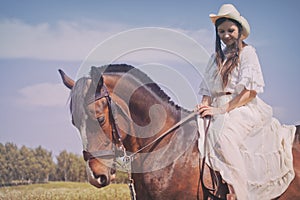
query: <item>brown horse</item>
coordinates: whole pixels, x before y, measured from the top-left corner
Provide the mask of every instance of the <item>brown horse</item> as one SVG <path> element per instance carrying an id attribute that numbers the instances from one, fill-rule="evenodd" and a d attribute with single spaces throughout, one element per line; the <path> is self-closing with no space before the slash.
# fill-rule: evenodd
<path id="1" fill-rule="evenodd" d="M 185 118 L 193 113 L 175 105 L 156 83 L 138 69 L 127 65 L 109 65 L 98 68 L 92 67 L 89 77 L 84 77 L 75 82 L 60 70 L 64 84 L 71 89 L 71 106 L 72 121 L 79 131 L 82 137 L 84 157 L 87 163 L 87 170 L 89 181 L 92 185 L 100 188 L 109 184 L 115 177 L 114 161 L 121 150 L 130 159 L 132 176 L 137 199 L 207 199 L 208 191 L 203 189 L 200 179 L 201 162 L 198 147 L 198 133 L 196 117 Z M 287 190 L 279 199 L 291 199 L 300 197 L 300 149 L 299 137 L 293 148 L 296 177 Z M 213 192 L 218 198 L 225 199 L 228 189 L 225 183 L 220 180 L 218 186 Z M 202 180 L 206 186 L 212 187 L 212 177 L 209 170 L 207 166 Z M 173 127 L 183 119 L 187 119 L 179 126 Z"/>

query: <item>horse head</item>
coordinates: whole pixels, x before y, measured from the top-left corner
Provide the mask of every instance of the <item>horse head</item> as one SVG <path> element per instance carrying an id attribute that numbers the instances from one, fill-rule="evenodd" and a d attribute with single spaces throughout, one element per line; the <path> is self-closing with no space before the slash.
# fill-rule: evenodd
<path id="1" fill-rule="evenodd" d="M 186 175 L 186 171 L 182 171 L 182 164 L 187 163 L 192 166 L 198 166 L 198 161 L 190 157 L 186 157 L 189 153 L 198 154 L 194 149 L 196 143 L 197 131 L 195 119 L 191 118 L 178 126 L 171 128 L 184 118 L 188 116 L 192 113 L 175 104 L 166 93 L 144 73 L 138 69 L 128 65 L 110 65 L 101 67 L 91 67 L 90 76 L 81 78 L 75 82 L 60 70 L 60 73 L 65 86 L 71 89 L 70 104 L 73 125 L 79 130 L 81 136 L 83 147 L 83 155 L 87 165 L 87 172 L 90 183 L 97 187 L 103 187 L 109 184 L 115 178 L 115 161 L 117 157 L 130 157 L 130 161 L 132 176 L 137 184 L 134 186 L 140 191 L 140 195 L 143 196 L 142 190 L 147 192 L 147 187 L 143 187 L 143 185 L 159 189 L 159 185 L 152 182 L 154 176 L 157 179 L 164 179 L 173 174 L 174 170 L 168 169 L 173 166 L 176 166 L 176 181 L 182 181 Z M 193 173 L 198 173 L 198 167 L 193 167 Z M 170 186 L 172 184 L 165 184 L 165 189 Z M 191 182 L 197 181 L 191 178 Z M 173 164 L 178 162 L 178 166 Z"/>
<path id="2" fill-rule="evenodd" d="M 112 112 L 112 104 L 111 99 L 108 93 L 108 90 L 104 83 L 101 71 L 95 67 L 91 67 L 90 77 L 85 77 L 81 78 L 75 82 L 61 70 L 59 71 L 65 86 L 71 89 L 71 98 L 70 107 L 73 125 L 79 130 L 81 136 L 83 147 L 83 157 L 87 164 L 86 168 L 89 182 L 98 188 L 106 186 L 115 178 L 115 172 L 114 161 L 119 151 L 118 145 L 120 145 L 121 137 L 117 129 Z"/>

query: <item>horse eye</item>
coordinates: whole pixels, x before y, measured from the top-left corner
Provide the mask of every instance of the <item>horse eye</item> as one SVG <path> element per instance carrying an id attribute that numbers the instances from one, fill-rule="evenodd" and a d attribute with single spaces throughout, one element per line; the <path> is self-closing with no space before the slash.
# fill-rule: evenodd
<path id="1" fill-rule="evenodd" d="M 105 117 L 103 116 L 101 116 L 97 118 L 98 123 L 101 125 L 103 125 L 105 121 Z"/>

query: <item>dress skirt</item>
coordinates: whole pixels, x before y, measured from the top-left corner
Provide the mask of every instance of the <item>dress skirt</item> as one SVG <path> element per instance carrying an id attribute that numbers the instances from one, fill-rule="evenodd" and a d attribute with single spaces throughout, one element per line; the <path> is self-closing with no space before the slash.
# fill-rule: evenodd
<path id="1" fill-rule="evenodd" d="M 206 145 L 204 145 L 204 140 L 203 119 L 199 117 L 198 122 L 200 132 L 199 147 L 200 153 L 207 156 L 206 163 L 213 169 L 219 172 L 227 183 L 232 185 L 239 200 L 249 199 L 252 200 L 268 200 L 280 196 L 287 188 L 295 176 L 293 166 L 292 148 L 296 127 L 292 126 L 281 125 L 277 119 L 273 118 L 272 108 L 264 102 L 258 97 L 245 105 L 235 109 L 227 113 L 213 116 L 211 120 L 206 139 Z M 230 101 L 235 96 L 232 94 L 213 98 L 212 106 L 219 107 Z"/>

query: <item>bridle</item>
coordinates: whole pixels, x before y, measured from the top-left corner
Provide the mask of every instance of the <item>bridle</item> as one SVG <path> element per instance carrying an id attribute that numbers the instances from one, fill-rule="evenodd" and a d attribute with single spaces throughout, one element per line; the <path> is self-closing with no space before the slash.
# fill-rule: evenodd
<path id="1" fill-rule="evenodd" d="M 113 149 L 111 150 L 102 150 L 90 152 L 86 150 L 83 150 L 83 156 L 85 161 L 96 158 L 102 158 L 107 159 L 121 157 L 125 156 L 130 161 L 134 160 L 134 156 L 153 145 L 157 142 L 176 129 L 181 125 L 197 115 L 199 113 L 194 111 L 167 130 L 158 137 L 144 146 L 127 156 L 126 149 L 123 144 L 121 135 L 113 115 L 112 101 L 108 91 L 105 85 L 103 84 L 101 91 L 95 94 L 95 98 L 92 98 L 87 101 L 87 105 L 88 105 L 103 98 L 106 98 L 108 105 L 110 124 L 112 128 L 112 138 L 115 144 Z M 97 118 L 98 122 L 101 119 Z M 118 143 L 119 147 L 117 149 L 117 145 Z"/>
<path id="2" fill-rule="evenodd" d="M 128 184 L 130 190 L 131 198 L 132 200 L 136 200 L 136 196 L 134 186 L 134 182 L 131 176 L 131 163 L 135 155 L 152 145 L 176 129 L 181 125 L 197 115 L 199 113 L 195 111 L 189 114 L 188 116 L 181 120 L 166 131 L 157 138 L 143 147 L 138 150 L 130 155 L 126 155 L 126 149 L 123 144 L 121 135 L 113 115 L 112 100 L 110 96 L 106 86 L 103 84 L 100 91 L 95 94 L 94 98 L 89 99 L 86 104 L 88 105 L 97 101 L 104 98 L 106 99 L 108 105 L 109 115 L 109 119 L 110 125 L 112 129 L 112 139 L 114 144 L 112 150 L 100 150 L 91 152 L 87 150 L 83 150 L 83 157 L 86 162 L 92 159 L 98 158 L 103 159 L 114 159 L 114 166 L 115 168 L 116 158 L 120 157 L 124 157 L 123 161 L 125 162 L 125 165 L 130 165 L 130 168 L 126 170 L 128 174 L 129 183 Z M 215 189 L 211 189 L 205 186 L 203 179 L 204 170 L 199 170 L 201 171 L 200 175 L 200 179 L 201 183 L 204 187 L 204 189 L 212 199 L 219 200 L 223 200 L 215 196 L 212 192 Z M 204 169 L 205 156 L 202 162 L 202 169 Z M 207 127 L 205 132 L 207 132 L 210 122 Z M 100 117 L 96 119 L 100 123 Z"/>
<path id="3" fill-rule="evenodd" d="M 121 157 L 124 155 L 125 149 L 124 144 L 123 146 L 121 135 L 112 112 L 112 101 L 108 91 L 105 85 L 103 85 L 100 91 L 95 94 L 94 98 L 91 98 L 87 100 L 86 104 L 88 105 L 94 102 L 104 98 L 106 99 L 108 105 L 109 115 L 109 119 L 110 125 L 112 129 L 112 133 L 111 133 L 114 146 L 111 150 L 103 150 L 93 151 L 91 152 L 87 150 L 83 150 L 83 157 L 85 161 L 89 161 L 89 160 L 97 158 L 106 159 L 116 159 L 117 157 Z M 99 117 L 97 118 L 96 118 L 100 125 L 100 117 Z M 119 145 L 119 147 L 116 146 Z"/>
<path id="4" fill-rule="evenodd" d="M 110 150 L 104 150 L 92 151 L 92 152 L 85 150 L 83 150 L 83 157 L 86 162 L 92 159 L 98 158 L 103 159 L 112 159 L 114 160 L 112 168 L 116 171 L 116 159 L 119 157 L 124 157 L 123 160 L 125 164 L 123 165 L 128 167 L 126 167 L 126 169 L 128 176 L 128 186 L 130 191 L 130 195 L 132 200 L 136 200 L 136 194 L 134 186 L 134 181 L 131 176 L 131 164 L 132 158 L 131 156 L 127 156 L 126 151 L 126 150 L 123 144 L 121 135 L 113 115 L 112 100 L 110 96 L 106 86 L 103 84 L 100 91 L 96 93 L 94 98 L 92 98 L 87 101 L 87 105 L 88 105 L 97 101 L 104 98 L 106 99 L 108 105 L 109 115 L 109 120 L 112 130 L 112 134 L 111 132 L 113 143 L 113 148 Z M 100 126 L 100 117 L 96 119 L 98 121 Z M 116 146 L 118 145 L 119 147 Z"/>
<path id="5" fill-rule="evenodd" d="M 205 166 L 207 158 L 206 148 L 207 144 L 207 138 L 208 130 L 210 126 L 211 121 L 211 117 L 206 117 L 204 121 L 205 125 L 204 126 L 205 128 L 204 132 L 205 136 L 204 147 L 205 145 L 204 152 L 204 156 L 202 159 L 202 166 L 200 163 L 201 158 L 200 160 L 199 158 L 199 166 L 200 176 L 199 178 L 202 185 L 202 187 L 204 195 L 204 199 L 221 200 L 225 200 L 215 195 L 214 193 L 219 186 L 220 184 L 218 178 L 215 171 L 211 169 L 210 169 L 212 185 L 212 188 L 207 187 L 204 181 L 204 174 Z M 209 162 L 211 161 L 208 158 Z"/>

